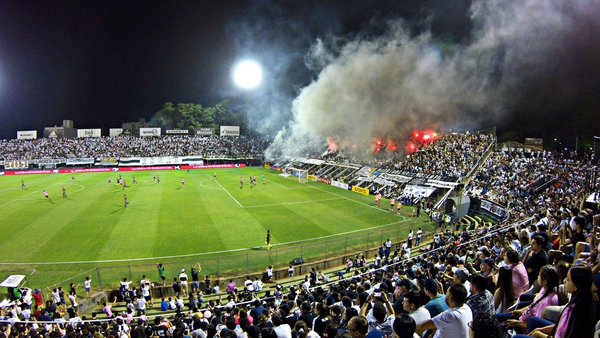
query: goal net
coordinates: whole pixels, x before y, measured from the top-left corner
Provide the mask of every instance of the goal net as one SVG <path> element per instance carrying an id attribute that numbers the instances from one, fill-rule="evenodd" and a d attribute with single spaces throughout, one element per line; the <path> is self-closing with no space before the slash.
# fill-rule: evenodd
<path id="1" fill-rule="evenodd" d="M 291 173 L 294 177 L 298 178 L 298 182 L 301 183 L 306 183 L 307 181 L 308 174 L 308 170 L 301 169 L 295 168 L 290 168 Z"/>

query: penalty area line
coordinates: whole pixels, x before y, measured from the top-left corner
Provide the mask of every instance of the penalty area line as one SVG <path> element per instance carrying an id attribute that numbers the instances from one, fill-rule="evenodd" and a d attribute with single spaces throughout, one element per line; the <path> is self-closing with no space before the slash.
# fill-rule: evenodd
<path id="1" fill-rule="evenodd" d="M 340 197 L 340 198 L 345 199 L 349 201 L 363 205 L 367 207 L 372 208 L 379 211 L 389 213 L 389 211 L 370 205 L 366 203 L 355 200 L 348 197 L 337 194 L 311 185 L 310 187 L 317 190 Z M 401 215 L 396 215 L 402 218 L 403 220 L 407 220 L 410 219 L 406 217 Z"/>
<path id="2" fill-rule="evenodd" d="M 216 180 L 213 181 L 218 184 L 235 202 L 242 208 L 244 208 L 244 207 L 230 192 L 226 189 Z M 207 176 L 208 176 L 210 177 L 211 176 L 207 174 Z"/>

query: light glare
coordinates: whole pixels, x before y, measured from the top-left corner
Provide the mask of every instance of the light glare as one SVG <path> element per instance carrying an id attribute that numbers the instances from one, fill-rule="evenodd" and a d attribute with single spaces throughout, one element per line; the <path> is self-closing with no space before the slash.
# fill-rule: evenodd
<path id="1" fill-rule="evenodd" d="M 245 60 L 236 64 L 233 69 L 233 80 L 236 85 L 241 88 L 246 89 L 253 89 L 257 87 L 261 83 L 262 79 L 262 70 L 260 66 L 257 62 L 250 60 Z"/>

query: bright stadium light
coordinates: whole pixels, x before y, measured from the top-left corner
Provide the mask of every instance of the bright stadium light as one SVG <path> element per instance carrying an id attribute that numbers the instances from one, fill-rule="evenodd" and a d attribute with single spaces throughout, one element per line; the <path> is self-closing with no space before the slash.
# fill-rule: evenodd
<path id="1" fill-rule="evenodd" d="M 262 80 L 262 70 L 260 65 L 256 62 L 252 60 L 244 60 L 235 64 L 233 68 L 232 75 L 233 80 L 236 85 L 237 86 L 243 89 L 247 89 L 248 90 L 253 89 L 259 86 Z"/>

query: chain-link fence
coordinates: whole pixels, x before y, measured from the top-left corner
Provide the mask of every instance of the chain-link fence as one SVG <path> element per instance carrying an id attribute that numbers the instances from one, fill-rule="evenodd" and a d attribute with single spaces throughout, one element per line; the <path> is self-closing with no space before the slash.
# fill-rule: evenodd
<path id="1" fill-rule="evenodd" d="M 170 285 L 184 268 L 190 280 L 192 267 L 198 271 L 202 282 L 207 276 L 212 282 L 249 275 L 258 276 L 269 266 L 273 266 L 274 270 L 286 270 L 292 260 L 302 258 L 304 262 L 309 264 L 324 260 L 332 260 L 339 257 L 370 252 L 389 239 L 398 246 L 405 240 L 411 228 L 416 229 L 421 226 L 425 233 L 432 233 L 436 224 L 414 220 L 417 222 L 398 223 L 374 229 L 369 229 L 341 235 L 332 235 L 328 237 L 303 241 L 296 244 L 274 245 L 269 251 L 263 247 L 228 252 L 206 253 L 165 258 L 153 258 L 144 260 L 117 262 L 75 262 L 24 264 L 16 265 L 8 263 L 0 263 L 0 271 L 1 275 L 20 274 L 26 275 L 27 285 L 44 291 L 48 297 L 53 289 L 60 286 L 67 294 L 69 284 L 73 283 L 76 287 L 78 295 L 85 296 L 84 283 L 87 276 L 91 278 L 93 292 L 112 290 L 119 287 L 119 282 L 125 278 L 137 286 L 144 276 L 156 285 L 164 283 L 159 276 L 157 264 L 162 264 L 166 278 L 164 284 Z M 372 253 L 369 253 L 368 260 L 373 260 Z M 325 266 L 333 266 L 331 261 Z"/>

